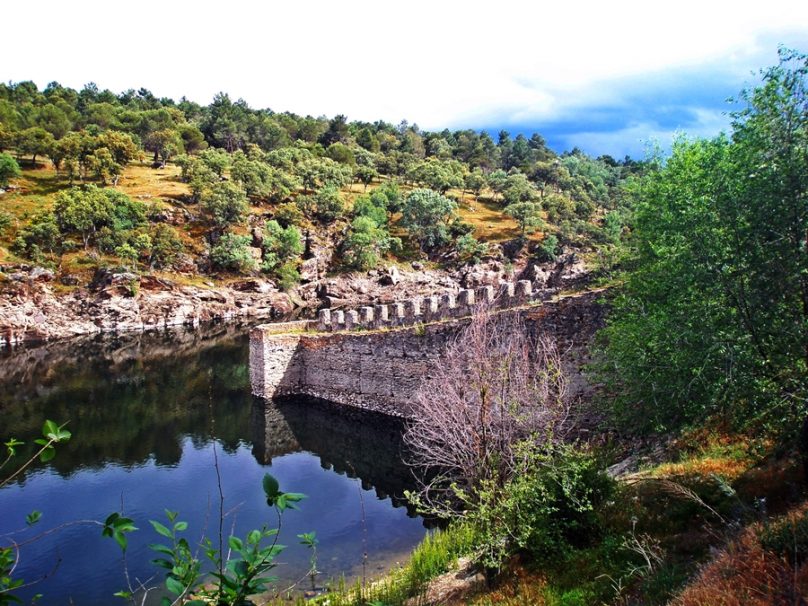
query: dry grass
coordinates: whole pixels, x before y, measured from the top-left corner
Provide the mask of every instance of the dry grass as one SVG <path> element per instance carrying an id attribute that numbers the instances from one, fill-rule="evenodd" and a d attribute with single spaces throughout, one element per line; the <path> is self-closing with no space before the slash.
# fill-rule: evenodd
<path id="1" fill-rule="evenodd" d="M 118 183 L 117 188 L 133 198 L 144 200 L 160 199 L 167 201 L 177 201 L 188 195 L 190 191 L 187 184 L 183 183 L 180 179 L 181 172 L 178 166 L 170 164 L 163 168 L 152 168 L 149 163 L 136 163 L 127 166 Z"/>
<path id="2" fill-rule="evenodd" d="M 745 529 L 740 537 L 726 547 L 705 567 L 682 593 L 671 602 L 672 606 L 798 606 L 805 605 L 808 597 L 808 564 L 804 561 L 791 561 L 789 557 L 765 549 L 759 537 L 764 528 L 757 524 Z M 795 524 L 806 515 L 806 507 L 802 505 L 776 524 L 780 528 Z"/>

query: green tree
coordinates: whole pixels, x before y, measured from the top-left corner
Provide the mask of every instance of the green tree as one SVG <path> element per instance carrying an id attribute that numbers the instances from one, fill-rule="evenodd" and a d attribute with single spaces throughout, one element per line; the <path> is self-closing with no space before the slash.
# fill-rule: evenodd
<path id="1" fill-rule="evenodd" d="M 265 224 L 263 242 L 263 261 L 262 269 L 272 272 L 287 263 L 296 261 L 303 252 L 304 248 L 300 231 L 293 225 L 284 228 L 276 220 L 270 220 Z"/>
<path id="2" fill-rule="evenodd" d="M 457 205 L 451 200 L 430 189 L 416 189 L 409 194 L 404 202 L 400 224 L 409 231 L 412 238 L 416 240 L 423 251 L 431 250 L 444 245 L 449 242 L 449 222 L 453 218 Z"/>
<path id="3" fill-rule="evenodd" d="M 541 205 L 533 202 L 516 202 L 506 207 L 503 212 L 516 220 L 520 228 L 520 236 L 524 239 L 527 233 L 542 225 L 543 221 L 541 215 Z"/>
<path id="4" fill-rule="evenodd" d="M 217 230 L 224 230 L 243 221 L 249 209 L 246 195 L 240 187 L 230 182 L 219 182 L 213 184 L 201 194 L 200 205 L 209 223 Z"/>
<path id="5" fill-rule="evenodd" d="M 46 155 L 55 142 L 53 135 L 46 130 L 40 127 L 31 127 L 20 132 L 17 137 L 16 147 L 18 152 L 22 154 L 30 154 L 32 157 L 32 163 L 36 164 L 36 157 L 40 155 Z"/>
<path id="6" fill-rule="evenodd" d="M 699 141 L 678 140 L 662 169 L 647 176 L 640 187 L 635 229 L 636 269 L 631 273 L 606 332 L 609 376 L 620 391 L 618 412 L 644 427 L 671 427 L 717 414 L 743 425 L 766 426 L 791 432 L 803 422 L 808 402 L 808 218 L 808 85 L 808 57 L 781 49 L 780 64 L 763 72 L 762 85 L 741 94 L 747 108 L 733 114 L 732 136 Z"/>
<path id="7" fill-rule="evenodd" d="M 396 238 L 392 238 L 386 229 L 378 225 L 372 218 L 365 216 L 357 216 L 352 222 L 351 227 L 343 245 L 346 264 L 360 270 L 366 270 L 378 265 L 380 257 L 392 249 L 400 247 L 400 241 Z"/>
<path id="8" fill-rule="evenodd" d="M 113 216 L 113 205 L 102 189 L 91 185 L 84 188 L 75 187 L 61 192 L 57 195 L 54 205 L 54 215 L 61 231 L 64 233 L 77 232 L 81 235 L 85 250 L 88 248 L 91 238 L 102 227 L 111 223 Z"/>
<path id="9" fill-rule="evenodd" d="M 232 271 L 240 273 L 254 270 L 256 267 L 256 262 L 252 255 L 249 247 L 251 240 L 248 236 L 241 236 L 226 232 L 210 250 L 210 257 L 214 266 L 225 271 Z"/>
<path id="10" fill-rule="evenodd" d="M 160 223 L 150 231 L 151 239 L 151 249 L 149 255 L 149 264 L 151 267 L 162 268 L 169 266 L 176 261 L 179 255 L 184 252 L 184 245 L 178 233 L 173 227 Z"/>
<path id="11" fill-rule="evenodd" d="M 0 153 L 0 187 L 6 187 L 8 184 L 10 179 L 20 176 L 21 172 L 18 164 L 12 156 L 4 153 Z"/>

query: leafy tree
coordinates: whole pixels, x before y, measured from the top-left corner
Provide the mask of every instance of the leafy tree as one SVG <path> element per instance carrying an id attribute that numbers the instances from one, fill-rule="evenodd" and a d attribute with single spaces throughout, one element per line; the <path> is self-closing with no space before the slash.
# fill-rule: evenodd
<path id="1" fill-rule="evenodd" d="M 4 153 L 0 153 L 0 187 L 6 187 L 8 184 L 10 179 L 20 176 L 21 172 L 18 164 L 12 156 Z"/>
<path id="2" fill-rule="evenodd" d="M 549 234 L 544 237 L 539 246 L 537 252 L 537 259 L 541 262 L 548 262 L 555 261 L 558 256 L 558 238 L 553 234 Z"/>
<path id="3" fill-rule="evenodd" d="M 404 202 L 400 224 L 409 231 L 410 235 L 418 242 L 422 251 L 431 250 L 446 244 L 449 240 L 449 233 L 448 224 L 453 216 L 457 205 L 451 200 L 430 189 L 416 189 L 409 194 Z"/>
<path id="4" fill-rule="evenodd" d="M 609 377 L 620 390 L 617 409 L 626 419 L 644 427 L 670 427 L 718 414 L 736 423 L 793 432 L 805 418 L 808 387 L 808 207 L 805 203 L 808 190 L 808 85 L 808 57 L 781 48 L 779 65 L 763 71 L 762 85 L 741 94 L 748 107 L 733 114 L 732 137 L 692 141 L 679 139 L 662 169 L 644 177 L 639 193 L 635 230 L 636 264 L 606 332 Z"/>
<path id="5" fill-rule="evenodd" d="M 474 265 L 480 262 L 484 254 L 488 251 L 488 247 L 487 243 L 478 241 L 471 233 L 464 234 L 457 238 L 455 246 L 459 256 L 464 262 Z"/>
<path id="6" fill-rule="evenodd" d="M 387 205 L 388 201 L 387 197 L 381 192 L 375 191 L 370 195 L 364 195 L 359 197 L 355 200 L 353 210 L 355 215 L 371 218 L 377 225 L 382 226 L 386 225 L 388 221 Z"/>
<path id="7" fill-rule="evenodd" d="M 463 167 L 458 161 L 445 161 L 434 158 L 430 158 L 414 166 L 407 172 L 410 179 L 427 187 L 443 194 L 451 188 L 462 187 L 464 183 L 464 172 Z"/>
<path id="8" fill-rule="evenodd" d="M 94 184 L 83 187 L 75 187 L 58 193 L 53 206 L 53 212 L 61 233 L 78 232 L 81 236 L 85 250 L 89 247 L 90 241 L 100 228 L 107 226 L 117 229 L 127 229 L 133 226 L 144 217 L 143 207 L 124 194 L 114 190 L 97 188 Z"/>
<path id="9" fill-rule="evenodd" d="M 348 234 L 343 244 L 346 264 L 360 270 L 366 270 L 378 265 L 380 257 L 392 249 L 400 247 L 400 241 L 396 238 L 392 238 L 384 227 L 379 226 L 373 219 L 367 216 L 357 216 L 353 221 Z"/>
<path id="10" fill-rule="evenodd" d="M 352 166 L 356 165 L 356 159 L 353 151 L 346 145 L 340 142 L 330 144 L 326 151 L 326 156 L 338 163 L 345 164 Z"/>
<path id="11" fill-rule="evenodd" d="M 249 209 L 246 195 L 240 187 L 230 182 L 219 182 L 213 184 L 202 193 L 200 205 L 209 223 L 218 230 L 224 230 L 243 221 Z"/>
<path id="12" fill-rule="evenodd" d="M 223 177 L 225 172 L 230 168 L 231 162 L 231 155 L 222 149 L 210 148 L 199 154 L 200 160 L 215 174 L 219 177 Z"/>
<path id="13" fill-rule="evenodd" d="M 293 225 L 284 228 L 276 220 L 270 220 L 265 224 L 263 242 L 263 261 L 262 269 L 269 271 L 277 270 L 282 265 L 297 260 L 303 252 L 304 248 L 300 231 Z"/>
<path id="14" fill-rule="evenodd" d="M 501 192 L 506 205 L 511 205 L 522 202 L 532 202 L 538 198 L 538 193 L 532 184 L 524 174 L 519 172 L 512 172 L 506 177 Z"/>
<path id="15" fill-rule="evenodd" d="M 374 167 L 370 166 L 359 166 L 356 170 L 356 177 L 363 183 L 365 192 L 367 190 L 367 186 L 376 178 L 377 178 L 379 173 Z"/>
<path id="16" fill-rule="evenodd" d="M 17 151 L 22 154 L 30 154 L 32 157 L 32 163 L 36 164 L 36 157 L 39 155 L 46 155 L 55 142 L 53 135 L 46 130 L 40 127 L 32 127 L 22 131 L 18 134 L 16 143 Z"/>
<path id="17" fill-rule="evenodd" d="M 150 231 L 151 239 L 151 248 L 148 261 L 151 267 L 162 268 L 169 266 L 176 261 L 179 255 L 184 252 L 184 245 L 177 231 L 171 226 L 159 223 Z"/>
<path id="18" fill-rule="evenodd" d="M 464 188 L 474 193 L 475 197 L 479 197 L 480 193 L 487 184 L 485 176 L 479 168 L 466 174 L 464 180 Z"/>
<path id="19" fill-rule="evenodd" d="M 528 232 L 543 224 L 541 213 L 541 204 L 530 202 L 516 202 L 506 207 L 504 212 L 516 220 L 519 225 L 523 240 Z"/>
<path id="20" fill-rule="evenodd" d="M 327 185 L 311 196 L 300 196 L 296 201 L 304 214 L 314 217 L 325 223 L 331 223 L 344 214 L 345 210 L 345 204 L 338 188 L 333 185 Z"/>
<path id="21" fill-rule="evenodd" d="M 303 182 L 304 188 L 308 191 L 326 186 L 341 187 L 349 183 L 352 175 L 352 170 L 350 166 L 340 164 L 328 158 L 310 158 L 297 165 L 296 172 Z"/>
<path id="22" fill-rule="evenodd" d="M 173 128 L 166 128 L 150 133 L 145 142 L 145 148 L 154 154 L 153 160 L 156 165 L 159 156 L 162 166 L 164 167 L 170 158 L 184 152 L 182 139 L 179 132 Z"/>
<path id="23" fill-rule="evenodd" d="M 227 271 L 232 271 L 241 273 L 254 270 L 256 267 L 256 262 L 251 253 L 249 246 L 251 241 L 250 237 L 237 235 L 230 233 L 225 233 L 210 250 L 210 258 L 215 267 Z"/>
<path id="24" fill-rule="evenodd" d="M 53 254 L 61 249 L 62 241 L 61 233 L 54 214 L 50 211 L 35 216 L 28 225 L 21 229 L 12 245 L 13 251 L 19 255 L 38 260 L 44 250 Z"/>

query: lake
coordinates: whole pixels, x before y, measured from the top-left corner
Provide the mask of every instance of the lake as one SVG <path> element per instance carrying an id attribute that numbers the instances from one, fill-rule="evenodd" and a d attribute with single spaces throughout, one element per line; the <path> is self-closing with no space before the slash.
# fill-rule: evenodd
<path id="1" fill-rule="evenodd" d="M 221 325 L 200 330 L 103 337 L 0 352 L 0 441 L 13 437 L 27 441 L 18 458 L 29 452 L 45 418 L 67 424 L 73 439 L 57 448 L 57 457 L 47 464 L 38 463 L 0 491 L 0 536 L 25 528 L 25 515 L 34 509 L 43 513 L 40 523 L 13 536 L 19 543 L 53 528 L 83 520 L 102 520 L 114 510 L 134 519 L 139 531 L 130 534 L 125 561 L 117 545 L 91 524 L 72 524 L 22 547 L 17 576 L 37 583 L 19 593 L 26 599 L 41 592 L 45 604 L 89 606 L 116 603 L 113 593 L 127 587 L 125 573 L 147 585 L 161 584 L 163 577 L 149 561 L 155 556 L 147 544 L 162 541 L 147 521 L 165 521 L 165 509 L 176 511 L 189 526 L 185 536 L 195 546 L 205 535 L 218 542 L 219 502 L 216 460 L 224 496 L 223 533 L 243 536 L 253 528 L 278 526 L 275 512 L 267 506 L 260 481 L 267 472 L 278 478 L 282 490 L 307 494 L 299 510 L 284 513 L 279 543 L 288 546 L 278 559 L 276 588 L 310 589 L 310 550 L 298 544 L 297 534 L 314 531 L 319 541 L 316 554 L 317 586 L 342 574 L 349 578 L 375 577 L 404 559 L 426 533 L 426 522 L 407 507 L 403 491 L 413 487 L 412 471 L 402 463 L 401 424 L 396 420 L 307 400 L 268 403 L 250 395 L 247 328 Z"/>

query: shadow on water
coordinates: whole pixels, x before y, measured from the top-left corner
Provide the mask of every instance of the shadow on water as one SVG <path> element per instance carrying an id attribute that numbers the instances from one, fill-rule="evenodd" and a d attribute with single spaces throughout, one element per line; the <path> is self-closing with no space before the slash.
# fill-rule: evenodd
<path id="1" fill-rule="evenodd" d="M 10 486 L 0 490 L 0 536 L 19 528 L 32 508 L 44 511 L 40 531 L 74 519 L 100 519 L 122 507 L 142 530 L 132 534 L 127 555 L 130 575 L 145 579 L 156 571 L 147 564 L 153 556 L 146 545 L 156 540 L 146 520 L 164 518 L 163 508 L 180 511 L 196 541 L 217 516 L 218 493 L 212 450 L 217 449 L 228 512 L 225 529 L 240 534 L 264 524 L 275 525 L 274 514 L 266 509 L 260 479 L 268 471 L 278 478 L 283 489 L 308 494 L 301 510 L 284 517 L 283 542 L 290 546 L 280 557 L 279 586 L 286 586 L 306 573 L 309 553 L 296 543 L 295 534 L 315 530 L 320 540 L 318 568 L 326 578 L 365 569 L 370 573 L 405 554 L 425 535 L 425 523 L 404 506 L 404 491 L 412 485 L 412 473 L 401 461 L 401 421 L 308 400 L 293 399 L 271 404 L 250 395 L 246 327 L 219 325 L 196 331 L 108 336 L 0 352 L 0 440 L 12 436 L 30 443 L 37 435 L 44 419 L 67 422 L 74 436 L 49 464 L 37 464 Z M 19 571 L 28 580 L 43 575 L 59 560 L 57 573 L 23 595 L 42 592 L 47 604 L 108 604 L 123 585 L 121 553 L 93 527 L 76 527 L 25 547 Z"/>

